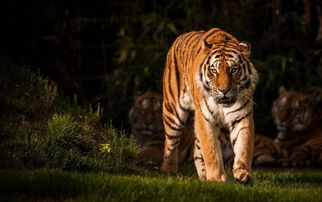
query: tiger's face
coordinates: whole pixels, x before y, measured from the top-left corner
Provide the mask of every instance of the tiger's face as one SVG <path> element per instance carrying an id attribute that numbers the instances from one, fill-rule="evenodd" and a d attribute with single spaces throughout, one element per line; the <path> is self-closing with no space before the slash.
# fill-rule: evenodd
<path id="1" fill-rule="evenodd" d="M 279 131 L 286 132 L 300 132 L 308 128 L 312 124 L 314 117 L 314 103 L 312 98 L 297 91 L 287 91 L 283 86 L 279 90 L 279 96 L 273 103 L 272 109 L 272 113 L 274 120 L 276 126 Z"/>
<path id="2" fill-rule="evenodd" d="M 132 129 L 132 133 L 138 141 L 139 145 L 143 146 L 147 140 L 159 134 L 163 134 L 164 129 L 162 119 L 162 95 L 157 93 L 148 92 L 144 93 L 135 97 L 135 102 L 129 113 L 129 122 Z"/>
<path id="3" fill-rule="evenodd" d="M 214 48 L 205 41 L 204 40 L 202 48 L 207 55 L 206 59 L 204 62 L 204 66 L 202 74 L 202 80 L 204 84 L 204 88 L 214 97 L 215 101 L 219 104 L 230 105 L 235 103 L 242 90 L 250 88 L 253 80 L 254 86 L 257 81 L 257 73 L 249 59 L 251 46 L 247 42 L 243 42 L 238 44 L 235 42 L 231 43 L 226 41 L 215 44 Z"/>

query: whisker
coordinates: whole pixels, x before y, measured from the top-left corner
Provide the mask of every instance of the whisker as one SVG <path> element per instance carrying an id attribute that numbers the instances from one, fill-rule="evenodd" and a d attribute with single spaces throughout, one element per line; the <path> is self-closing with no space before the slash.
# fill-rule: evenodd
<path id="1" fill-rule="evenodd" d="M 259 107 L 257 103 L 250 97 L 243 94 L 241 94 L 239 95 L 249 100 L 257 107 Z"/>

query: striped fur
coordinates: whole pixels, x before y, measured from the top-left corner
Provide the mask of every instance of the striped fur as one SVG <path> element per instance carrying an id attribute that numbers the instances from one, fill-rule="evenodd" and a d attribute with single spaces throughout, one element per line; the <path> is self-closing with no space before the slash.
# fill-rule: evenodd
<path id="1" fill-rule="evenodd" d="M 282 156 L 282 151 L 279 145 L 274 142 L 273 139 L 266 137 L 263 135 L 259 134 L 255 134 L 254 137 L 254 148 L 253 161 L 253 165 L 257 166 L 261 166 L 276 165 L 280 156 Z M 221 132 L 219 136 L 219 140 L 220 138 L 222 152 L 224 164 L 229 167 L 231 166 L 234 160 L 234 155 L 230 140 L 229 141 L 229 136 L 230 135 L 225 132 Z"/>
<path id="2" fill-rule="evenodd" d="M 163 79 L 163 119 L 166 136 L 163 162 L 161 170 L 165 172 L 176 173 L 178 169 L 178 147 L 183 129 L 190 111 L 194 111 L 194 125 L 196 137 L 195 162 L 200 179 L 219 181 L 227 181 L 227 177 L 223 168 L 222 156 L 218 139 L 221 127 L 229 129 L 235 156 L 233 168 L 233 175 L 241 183 L 252 183 L 251 166 L 253 150 L 253 106 L 252 97 L 258 78 L 257 72 L 249 59 L 250 53 L 250 45 L 245 42 L 240 42 L 233 36 L 217 28 L 207 31 L 195 31 L 184 34 L 178 37 L 173 44 L 168 53 Z M 204 162 L 205 168 L 200 167 Z M 174 141 L 179 143 L 174 145 Z"/>
<path id="3" fill-rule="evenodd" d="M 163 154 L 165 137 L 162 119 L 162 94 L 155 92 L 146 92 L 146 93 L 135 96 L 135 101 L 129 112 L 128 119 L 131 126 L 131 133 L 135 138 L 140 147 L 140 157 L 146 160 L 150 160 L 157 163 L 161 163 L 163 159 Z M 187 162 L 192 161 L 192 155 L 193 151 L 194 139 L 193 131 L 192 126 L 189 126 L 184 129 L 182 139 L 182 143 L 179 147 L 179 163 Z M 176 141 L 174 144 L 178 144 Z"/>
<path id="4" fill-rule="evenodd" d="M 288 166 L 299 167 L 321 165 L 322 163 L 322 157 L 321 153 L 322 149 L 322 121 L 321 117 L 322 111 L 318 106 L 317 102 L 314 101 L 313 97 L 297 91 L 289 91 L 282 87 L 279 90 L 279 97 L 274 102 L 272 108 L 272 112 L 275 124 L 278 130 L 278 134 L 274 141 L 286 152 L 280 161 L 283 166 Z"/>

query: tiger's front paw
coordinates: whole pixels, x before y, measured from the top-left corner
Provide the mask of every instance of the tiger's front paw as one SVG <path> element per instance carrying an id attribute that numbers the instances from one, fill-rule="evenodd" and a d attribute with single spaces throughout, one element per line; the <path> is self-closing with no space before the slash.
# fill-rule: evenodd
<path id="1" fill-rule="evenodd" d="M 244 170 L 246 169 L 238 168 L 240 169 L 233 170 L 233 175 L 234 177 L 239 183 L 247 185 L 253 185 L 253 178 L 248 171 Z"/>

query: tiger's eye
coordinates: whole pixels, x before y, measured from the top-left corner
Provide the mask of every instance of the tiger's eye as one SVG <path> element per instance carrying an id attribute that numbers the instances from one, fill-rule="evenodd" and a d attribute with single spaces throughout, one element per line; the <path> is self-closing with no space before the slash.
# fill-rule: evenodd
<path id="1" fill-rule="evenodd" d="M 230 71 L 232 74 L 233 74 L 239 71 L 239 67 L 236 65 L 237 66 L 233 66 Z"/>
<path id="2" fill-rule="evenodd" d="M 145 99 L 141 102 L 141 106 L 143 109 L 147 109 L 150 105 L 151 104 L 150 101 L 151 100 Z"/>
<path id="3" fill-rule="evenodd" d="M 210 69 L 210 72 L 215 75 L 218 73 L 216 69 Z"/>

